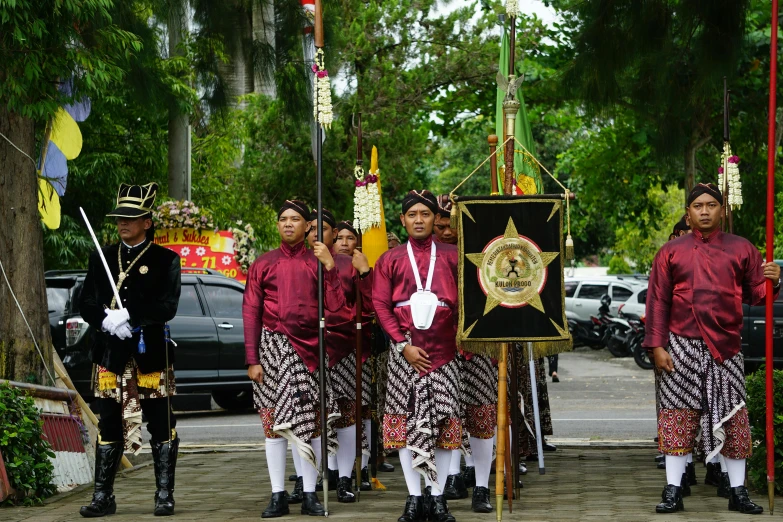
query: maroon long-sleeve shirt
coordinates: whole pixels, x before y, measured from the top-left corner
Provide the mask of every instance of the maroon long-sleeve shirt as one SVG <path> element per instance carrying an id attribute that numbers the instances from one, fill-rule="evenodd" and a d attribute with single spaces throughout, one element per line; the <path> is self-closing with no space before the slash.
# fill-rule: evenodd
<path id="1" fill-rule="evenodd" d="M 649 349 L 668 346 L 669 332 L 685 337 L 703 339 L 718 362 L 723 362 L 740 352 L 743 317 L 742 304 L 759 305 L 766 296 L 766 279 L 763 274 L 763 260 L 758 250 L 744 238 L 718 231 L 706 238 L 695 229 L 691 234 L 684 235 L 663 245 L 655 257 L 650 275 L 646 307 L 646 335 L 643 345 Z"/>
<path id="2" fill-rule="evenodd" d="M 258 350 L 262 328 L 285 335 L 310 371 L 314 371 L 318 366 L 318 300 L 317 266 L 319 262 L 302 241 L 293 247 L 283 242 L 280 247 L 259 257 L 249 268 L 243 303 L 243 310 L 246 365 L 260 364 Z M 345 297 L 340 284 L 339 270 L 336 265 L 330 271 L 324 270 L 325 289 L 324 294 L 325 309 L 333 313 L 345 306 Z"/>
<path id="3" fill-rule="evenodd" d="M 332 367 L 356 349 L 356 304 L 358 291 L 362 296 L 362 326 L 363 342 L 362 359 L 365 363 L 370 354 L 371 328 L 374 311 L 372 304 L 372 271 L 362 280 L 352 264 L 352 257 L 341 254 L 333 254 L 345 300 L 345 306 L 336 312 L 330 312 L 326 314 L 326 341 L 329 358 L 329 366 Z"/>
<path id="4" fill-rule="evenodd" d="M 396 303 L 406 301 L 418 290 L 407 252 L 407 244 L 403 244 L 381 255 L 374 267 L 373 301 L 377 318 L 381 326 L 395 343 L 404 342 L 408 331 L 411 335 L 411 344 L 426 351 L 429 357 L 432 371 L 452 361 L 457 354 L 456 335 L 456 323 L 458 302 L 457 283 L 457 248 L 453 245 L 438 243 L 436 250 L 436 259 L 431 290 L 447 307 L 437 306 L 431 327 L 427 330 L 418 330 L 413 325 L 410 306 L 395 307 Z M 426 284 L 429 268 L 432 237 L 423 240 L 409 239 L 419 271 L 422 284 Z"/>

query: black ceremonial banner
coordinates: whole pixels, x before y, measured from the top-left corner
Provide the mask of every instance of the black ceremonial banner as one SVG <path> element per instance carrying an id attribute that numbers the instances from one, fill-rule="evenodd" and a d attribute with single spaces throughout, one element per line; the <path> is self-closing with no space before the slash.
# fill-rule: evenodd
<path id="1" fill-rule="evenodd" d="M 570 338 L 564 306 L 563 198 L 559 195 L 532 195 L 528 196 L 499 196 L 457 197 L 459 242 L 459 319 L 457 339 L 466 351 L 494 355 L 499 353 L 499 343 L 535 341 L 534 350 L 537 356 L 570 350 Z"/>

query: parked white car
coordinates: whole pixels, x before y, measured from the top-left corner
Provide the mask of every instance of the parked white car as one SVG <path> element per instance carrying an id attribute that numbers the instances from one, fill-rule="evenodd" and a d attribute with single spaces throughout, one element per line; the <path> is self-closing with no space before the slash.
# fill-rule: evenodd
<path id="1" fill-rule="evenodd" d="M 586 279 L 565 278 L 565 305 L 567 318 L 576 320 L 583 323 L 590 323 L 590 316 L 598 316 L 601 298 L 604 294 L 611 296 L 610 314 L 617 315 L 620 307 L 625 312 L 640 316 L 644 314 L 646 291 L 648 284 L 646 278 L 639 276 L 605 276 Z"/>

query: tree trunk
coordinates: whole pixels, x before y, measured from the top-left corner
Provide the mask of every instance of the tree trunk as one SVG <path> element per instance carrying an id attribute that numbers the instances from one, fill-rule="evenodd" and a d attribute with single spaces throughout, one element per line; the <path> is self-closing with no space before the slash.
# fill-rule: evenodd
<path id="1" fill-rule="evenodd" d="M 701 136 L 698 131 L 695 131 L 685 148 L 684 156 L 685 178 L 685 195 L 686 199 L 695 185 L 696 173 L 696 154 L 711 138 L 711 136 Z"/>
<path id="2" fill-rule="evenodd" d="M 238 98 L 253 91 L 252 35 L 251 13 L 239 3 L 231 5 L 227 12 L 228 19 L 225 24 L 236 29 L 225 36 L 225 51 L 229 58 L 229 63 L 218 63 L 218 69 L 227 86 L 229 103 L 236 107 L 241 107 Z"/>
<path id="3" fill-rule="evenodd" d="M 188 174 L 187 170 L 188 160 L 188 116 L 180 111 L 176 104 L 172 104 L 169 109 L 168 136 L 168 193 L 171 198 L 179 200 L 186 200 L 188 193 Z M 171 0 L 170 4 L 168 25 L 169 53 L 170 57 L 181 55 L 183 52 L 179 47 L 186 31 L 185 4 L 184 0 Z"/>
<path id="4" fill-rule="evenodd" d="M 275 12 L 273 0 L 263 2 L 255 1 L 252 6 L 252 34 L 254 42 L 264 43 L 269 45 L 274 51 L 275 47 Z M 263 94 L 273 99 L 276 99 L 276 85 L 274 80 L 275 62 L 273 59 L 270 63 L 266 63 L 262 65 L 268 70 L 264 71 L 257 63 L 255 69 L 253 89 L 255 93 Z"/>
<path id="5" fill-rule="evenodd" d="M 38 208 L 38 181 L 33 163 L 4 139 L 0 138 L 0 233 L 0 261 L 21 308 L 30 326 L 48 367 L 52 369 L 52 346 L 49 322 L 43 261 L 43 235 Z M 23 317 L 12 296 L 4 277 L 0 274 L 0 378 L 43 384 L 52 384 L 44 369 L 44 362 L 38 354 Z M 28 155 L 34 156 L 35 143 L 34 122 L 15 113 L 9 112 L 5 106 L 0 105 L 0 132 Z"/>

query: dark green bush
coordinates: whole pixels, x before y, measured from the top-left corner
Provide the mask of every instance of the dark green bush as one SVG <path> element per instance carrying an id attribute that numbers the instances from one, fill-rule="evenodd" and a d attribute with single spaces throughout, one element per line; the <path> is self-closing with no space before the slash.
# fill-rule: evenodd
<path id="1" fill-rule="evenodd" d="M 752 436 L 754 443 L 753 453 L 747 464 L 750 487 L 755 490 L 766 493 L 767 489 L 766 412 L 766 377 L 765 368 L 763 367 L 747 377 L 747 405 Z M 773 373 L 774 397 L 774 424 L 775 474 L 776 478 L 775 487 L 776 495 L 783 494 L 783 464 L 783 371 L 776 369 Z"/>
<path id="2" fill-rule="evenodd" d="M 17 498 L 7 500 L 6 503 L 21 502 L 27 505 L 40 504 L 44 498 L 52 495 L 56 489 L 52 486 L 53 474 L 53 466 L 49 459 L 54 456 L 50 446 L 43 438 L 43 422 L 32 398 L 6 384 L 0 386 L 0 447 L 11 486 L 17 490 Z"/>

